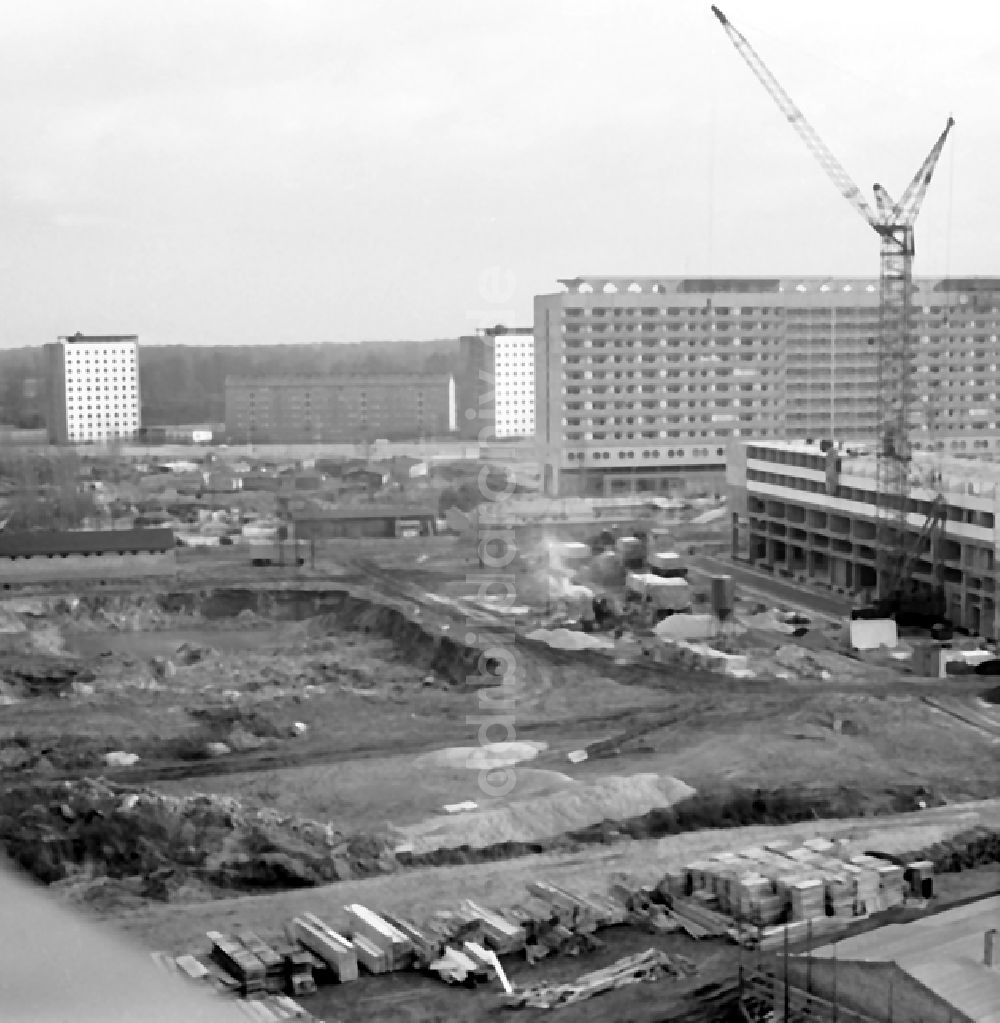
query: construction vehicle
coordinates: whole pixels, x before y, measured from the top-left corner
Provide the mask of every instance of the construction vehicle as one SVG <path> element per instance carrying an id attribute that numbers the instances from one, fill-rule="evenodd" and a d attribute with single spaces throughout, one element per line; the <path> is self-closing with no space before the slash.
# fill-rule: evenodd
<path id="1" fill-rule="evenodd" d="M 862 192 L 745 38 L 714 4 L 711 9 L 742 57 L 842 195 L 880 238 L 880 327 L 877 342 L 877 372 L 879 400 L 876 457 L 876 599 L 873 607 L 906 617 L 926 611 L 929 615 L 937 599 L 933 594 L 913 592 L 905 566 L 910 562 L 907 545 L 912 455 L 911 433 L 916 429 L 932 426 L 930 410 L 922 411 L 914 396 L 914 360 L 912 292 L 912 263 L 915 252 L 914 225 L 953 122 L 951 117 L 897 203 L 880 183 L 874 184 L 875 210 L 862 198 Z M 943 520 L 932 511 L 917 540 L 929 539 Z M 938 494 L 934 505 L 944 501 Z"/>

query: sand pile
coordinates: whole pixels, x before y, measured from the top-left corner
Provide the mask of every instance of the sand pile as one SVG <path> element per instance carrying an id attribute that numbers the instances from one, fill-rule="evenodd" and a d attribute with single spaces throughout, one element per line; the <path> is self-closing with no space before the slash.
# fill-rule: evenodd
<path id="1" fill-rule="evenodd" d="M 527 634 L 528 639 L 540 641 L 553 648 L 566 650 L 603 649 L 612 649 L 614 645 L 612 640 L 606 636 L 575 631 L 563 628 L 549 630 L 538 628 Z"/>
<path id="2" fill-rule="evenodd" d="M 694 789 L 675 778 L 653 774 L 641 774 L 630 776 L 612 776 L 591 782 L 579 782 L 550 795 L 518 800 L 516 788 L 512 798 L 501 804 L 482 810 L 428 818 L 416 825 L 393 829 L 401 844 L 414 853 L 419 854 L 465 846 L 478 849 L 504 843 L 529 843 L 551 838 L 608 820 L 618 820 L 641 816 L 653 809 L 668 807 L 694 794 Z"/>
<path id="3" fill-rule="evenodd" d="M 456 768 L 479 771 L 511 766 L 524 761 L 534 759 L 539 753 L 547 748 L 547 744 L 543 742 L 516 741 L 515 742 L 486 744 L 482 746 L 452 747 L 431 752 L 416 758 L 415 765 Z"/>

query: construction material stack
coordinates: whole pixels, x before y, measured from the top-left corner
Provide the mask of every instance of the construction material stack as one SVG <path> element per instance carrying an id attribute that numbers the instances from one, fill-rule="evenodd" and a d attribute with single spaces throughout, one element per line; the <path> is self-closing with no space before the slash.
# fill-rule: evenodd
<path id="1" fill-rule="evenodd" d="M 407 935 L 373 911 L 359 904 L 352 904 L 344 908 L 350 922 L 351 937 L 357 951 L 359 961 L 373 974 L 404 969 L 412 965 L 414 948 L 412 942 Z"/>
<path id="2" fill-rule="evenodd" d="M 268 993 L 279 994 L 283 992 L 285 985 L 285 964 L 282 956 L 255 933 L 248 930 L 238 930 L 234 936 L 244 947 L 248 951 L 259 959 L 264 967 L 265 972 L 264 987 Z"/>
<path id="3" fill-rule="evenodd" d="M 485 945 L 499 955 L 510 954 L 524 949 L 526 938 L 524 928 L 510 921 L 500 914 L 480 906 L 470 900 L 465 900 L 462 904 L 462 909 L 476 916 L 481 922 L 481 931 Z"/>
<path id="4" fill-rule="evenodd" d="M 292 931 L 296 940 L 322 960 L 342 983 L 356 980 L 358 975 L 358 959 L 356 949 L 348 939 L 330 928 L 321 920 L 313 914 L 308 913 L 294 919 L 292 923 Z"/>
<path id="5" fill-rule="evenodd" d="M 206 934 L 212 945 L 211 957 L 217 963 L 239 983 L 240 993 L 247 997 L 266 993 L 266 968 L 258 957 L 246 949 L 240 941 L 216 931 L 211 931 Z"/>

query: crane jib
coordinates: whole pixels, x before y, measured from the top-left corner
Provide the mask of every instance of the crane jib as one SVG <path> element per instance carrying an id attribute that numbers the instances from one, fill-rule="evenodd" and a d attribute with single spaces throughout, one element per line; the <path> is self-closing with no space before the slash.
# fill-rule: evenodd
<path id="1" fill-rule="evenodd" d="M 732 25 L 716 5 L 711 7 L 736 49 L 837 188 L 880 236 L 880 323 L 876 363 L 878 380 L 878 439 L 876 463 L 875 514 L 878 541 L 876 587 L 880 599 L 890 599 L 899 591 L 900 567 L 907 562 L 900 554 L 900 546 L 907 534 L 910 505 L 909 467 L 911 454 L 910 433 L 918 416 L 923 417 L 920 428 L 931 428 L 929 414 L 915 398 L 911 380 L 914 351 L 912 324 L 912 261 L 915 249 L 913 227 L 954 119 L 949 117 L 946 126 L 907 186 L 899 202 L 894 204 L 880 185 L 874 188 L 879 217 L 874 216 L 858 187 L 743 36 Z"/>

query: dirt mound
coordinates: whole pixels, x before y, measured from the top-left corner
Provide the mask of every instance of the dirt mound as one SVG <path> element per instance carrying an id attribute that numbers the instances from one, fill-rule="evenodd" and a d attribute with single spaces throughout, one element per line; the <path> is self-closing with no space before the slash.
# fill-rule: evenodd
<path id="1" fill-rule="evenodd" d="M 71 692 L 74 683 L 91 683 L 96 676 L 82 662 L 54 657 L 35 656 L 7 660 L 0 669 L 0 678 L 14 692 L 23 696 L 60 696 Z"/>
<path id="2" fill-rule="evenodd" d="M 550 630 L 539 628 L 528 633 L 526 638 L 543 643 L 552 648 L 563 650 L 611 650 L 614 646 L 613 641 L 608 637 L 576 631 L 565 628 L 559 628 Z"/>
<path id="3" fill-rule="evenodd" d="M 44 883 L 65 882 L 64 887 L 73 887 L 73 881 L 89 882 L 104 877 L 126 882 L 131 894 L 164 901 L 195 886 L 246 891 L 309 886 L 397 868 L 386 841 L 368 836 L 346 836 L 327 824 L 303 818 L 284 816 L 265 808 L 246 807 L 233 798 L 215 795 L 169 796 L 151 790 L 114 785 L 100 778 L 6 791 L 0 798 L 0 844 L 14 860 Z"/>
<path id="4" fill-rule="evenodd" d="M 694 790 L 678 779 L 651 774 L 642 774 L 626 777 L 611 776 L 589 783 L 581 782 L 549 795 L 521 800 L 515 798 L 485 810 L 432 817 L 416 825 L 394 829 L 401 845 L 416 856 L 437 850 L 464 847 L 479 849 L 511 843 L 531 843 L 551 838 L 607 820 L 618 820 L 645 815 L 654 808 L 666 808 L 692 795 Z"/>

